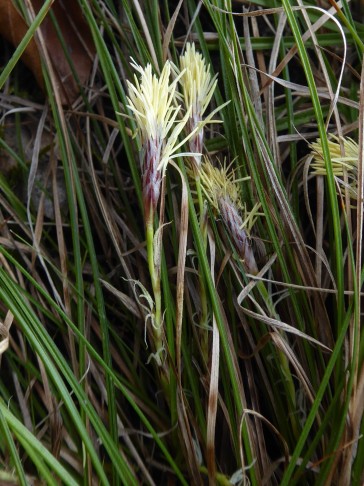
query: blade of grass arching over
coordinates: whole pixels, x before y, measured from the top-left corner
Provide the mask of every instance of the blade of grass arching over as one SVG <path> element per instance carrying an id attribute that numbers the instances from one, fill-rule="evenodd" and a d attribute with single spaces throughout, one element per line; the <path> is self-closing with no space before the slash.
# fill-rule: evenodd
<path id="1" fill-rule="evenodd" d="M 31 24 L 27 32 L 15 50 L 10 60 L 7 62 L 0 75 L 0 90 L 3 88 L 4 84 L 9 77 L 12 71 L 22 55 L 27 46 L 33 37 L 35 32 L 38 28 L 46 16 L 54 0 L 46 0 Z"/>
<path id="2" fill-rule="evenodd" d="M 129 393 L 127 388 L 119 379 L 113 371 L 103 360 L 94 348 L 80 332 L 77 326 L 71 321 L 67 315 L 52 298 L 39 284 L 5 249 L 0 247 L 0 251 L 24 276 L 37 290 L 43 297 L 48 304 L 49 304 L 71 329 L 80 342 L 84 344 L 91 358 L 95 360 L 105 372 L 109 374 L 112 379 L 139 417 L 141 421 L 145 426 L 166 458 L 169 464 L 176 474 L 178 478 L 184 486 L 188 486 L 179 468 L 161 439 L 147 418 L 135 402 Z M 76 384 L 77 390 L 83 392 L 68 366 L 69 365 L 60 359 L 61 366 L 60 369 L 65 370 L 68 381 Z M 49 337 L 44 329 L 42 329 L 44 335 L 48 336 L 47 342 L 52 350 L 50 354 L 56 356 L 58 355 L 58 351 L 53 342 Z M 12 286 L 17 289 L 15 285 L 4 272 L 0 269 L 0 283 L 2 278 Z M 108 441 L 104 440 L 109 436 L 103 427 L 100 437 L 103 443 L 107 445 Z M 111 459 L 117 461 L 121 460 L 120 453 L 117 451 L 115 456 L 109 453 Z M 19 298 L 14 300 L 14 302 L 21 302 L 23 289 L 19 290 Z M 85 406 L 88 402 L 83 397 L 81 403 Z M 96 413 L 93 417 L 97 422 L 100 419 Z M 9 294 L 11 303 L 15 291 Z M 5 288 L 0 286 L 0 297 L 2 296 L 1 291 Z"/>
<path id="3" fill-rule="evenodd" d="M 70 486 L 77 486 L 78 483 L 69 473 L 42 444 L 8 409 L 0 399 L 0 414 L 5 422 L 7 430 L 11 429 L 28 454 L 32 458 L 34 463 L 39 469 L 42 478 L 47 480 L 47 484 L 52 484 L 57 485 L 58 481 L 54 478 L 53 473 L 57 474 L 64 484 Z M 24 471 L 17 467 L 18 475 L 21 470 L 23 474 L 18 479 L 20 484 L 27 484 L 26 478 L 24 476 Z M 44 463 L 46 463 L 51 466 L 51 470 L 47 469 Z"/>
<path id="4" fill-rule="evenodd" d="M 347 0 L 342 0 L 342 5 L 343 11 L 340 7 L 335 0 L 328 0 L 333 5 L 336 10 L 338 17 L 343 23 L 347 28 L 351 34 L 353 39 L 355 40 L 357 51 L 361 60 L 364 53 L 364 44 L 360 35 L 357 30 L 353 21 L 352 15 Z"/>
<path id="5" fill-rule="evenodd" d="M 330 213 L 334 236 L 334 241 L 333 250 L 335 262 L 335 273 L 337 289 L 337 310 L 336 315 L 337 329 L 337 333 L 340 334 L 340 326 L 343 321 L 344 315 L 344 282 L 343 259 L 343 249 L 341 233 L 340 215 L 332 166 L 328 144 L 326 129 L 316 85 L 308 57 L 296 19 L 295 15 L 288 0 L 281 0 L 294 36 L 296 40 L 298 52 L 302 63 L 315 113 L 318 130 L 322 146 L 322 152 L 326 168 L 328 192 L 331 215 Z"/>
<path id="6" fill-rule="evenodd" d="M 27 486 L 28 483 L 26 478 L 25 473 L 21 459 L 20 459 L 18 451 L 13 439 L 9 426 L 7 422 L 6 418 L 2 412 L 2 401 L 0 398 L 0 431 L 5 444 L 7 445 L 12 462 L 12 466 L 16 473 L 16 477 L 17 483 L 21 486 Z M 7 411 L 10 415 L 11 413 L 7 407 Z"/>

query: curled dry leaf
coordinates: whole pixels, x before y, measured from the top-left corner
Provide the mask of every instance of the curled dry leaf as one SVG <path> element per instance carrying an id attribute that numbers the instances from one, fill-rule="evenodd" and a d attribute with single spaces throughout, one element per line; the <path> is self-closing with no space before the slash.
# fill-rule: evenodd
<path id="1" fill-rule="evenodd" d="M 58 79 L 58 84 L 55 88 L 60 90 L 62 104 L 71 104 L 79 94 L 79 88 L 75 76 L 77 77 L 81 86 L 85 85 L 90 74 L 95 50 L 90 31 L 83 17 L 82 12 L 77 3 L 70 0 L 59 0 L 53 4 L 51 11 L 57 23 L 57 27 L 62 34 L 67 53 L 73 65 L 74 75 L 49 13 L 40 27 L 55 72 Z M 11 0 L 2 0 L 0 4 L 0 34 L 16 47 L 27 32 L 28 26 L 24 19 Z M 44 82 L 41 65 L 41 57 L 37 42 L 33 39 L 29 44 L 23 55 L 22 59 L 32 72 L 39 86 L 44 90 Z M 30 0 L 31 6 L 37 14 L 43 4 L 42 0 Z"/>

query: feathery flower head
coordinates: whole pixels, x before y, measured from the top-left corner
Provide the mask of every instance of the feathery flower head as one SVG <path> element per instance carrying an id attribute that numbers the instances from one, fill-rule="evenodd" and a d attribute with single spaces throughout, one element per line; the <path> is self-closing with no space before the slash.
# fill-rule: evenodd
<path id="1" fill-rule="evenodd" d="M 181 80 L 181 85 L 186 106 L 191 107 L 191 117 L 196 119 L 197 122 L 200 121 L 210 102 L 217 84 L 217 75 L 212 77 L 209 69 L 201 53 L 197 52 L 194 43 L 187 43 L 185 52 L 180 58 L 180 67 L 181 71 L 185 70 L 185 74 Z"/>
<path id="2" fill-rule="evenodd" d="M 180 79 L 180 83 L 185 106 L 190 110 L 190 114 L 187 125 L 189 132 L 193 132 L 196 128 L 198 129 L 189 141 L 190 151 L 196 153 L 193 159 L 196 170 L 201 166 L 201 155 L 203 147 L 204 131 L 203 126 L 209 122 L 219 123 L 221 120 L 212 120 L 213 117 L 226 103 L 213 110 L 204 120 L 203 117 L 207 109 L 215 90 L 217 83 L 217 74 L 212 77 L 210 70 L 201 53 L 197 52 L 194 43 L 187 43 L 184 54 L 180 56 L 180 70 L 185 73 Z"/>
<path id="3" fill-rule="evenodd" d="M 209 159 L 205 157 L 201 167 L 200 175 L 201 179 L 202 188 L 207 199 L 216 211 L 219 212 L 219 200 L 222 198 L 228 199 L 235 206 L 239 209 L 242 209 L 238 185 L 233 172 L 229 172 L 229 167 L 224 166 L 218 167 L 213 166 Z"/>
<path id="4" fill-rule="evenodd" d="M 346 173 L 349 181 L 349 192 L 353 199 L 357 197 L 358 164 L 359 154 L 359 148 L 357 143 L 349 137 L 338 137 L 332 135 L 328 143 L 334 176 L 338 182 L 344 185 L 344 181 L 340 178 L 344 177 L 344 173 Z M 318 139 L 310 145 L 311 150 L 314 160 L 311 166 L 315 175 L 326 175 L 326 170 L 323 155 L 321 139 Z M 341 152 L 341 146 L 343 146 L 345 155 L 343 156 Z"/>
<path id="5" fill-rule="evenodd" d="M 143 177 L 143 192 L 144 206 L 147 214 L 151 209 L 153 213 L 159 200 L 161 180 L 170 158 L 176 157 L 176 152 L 183 142 L 178 143 L 178 136 L 186 124 L 189 116 L 188 111 L 182 119 L 177 118 L 181 107 L 175 105 L 176 86 L 183 73 L 183 71 L 170 83 L 171 65 L 167 60 L 159 77 L 153 73 L 151 63 L 144 68 L 138 65 L 132 59 L 132 67 L 140 74 L 140 79 L 134 74 L 134 84 L 127 80 L 128 92 L 128 107 L 133 113 L 143 149 L 142 171 Z"/>
<path id="6" fill-rule="evenodd" d="M 133 113 L 137 124 L 141 139 L 142 144 L 145 145 L 148 141 L 153 140 L 158 146 L 162 145 L 160 155 L 159 170 L 165 167 L 170 157 L 180 146 L 177 142 L 178 136 L 186 124 L 187 118 L 185 117 L 181 120 L 176 120 L 181 107 L 174 105 L 176 86 L 183 72 L 170 83 L 171 65 L 169 61 L 166 62 L 159 78 L 153 73 L 151 63 L 144 68 L 132 61 L 132 65 L 136 71 L 140 74 L 140 80 L 134 74 L 134 84 L 129 81 L 127 83 L 129 94 L 127 98 L 129 103 L 127 106 Z"/>
<path id="7" fill-rule="evenodd" d="M 213 166 L 209 160 L 205 159 L 200 168 L 200 175 L 203 192 L 214 209 L 216 214 L 219 215 L 225 224 L 230 235 L 235 244 L 239 254 L 243 257 L 246 267 L 250 273 L 257 273 L 258 271 L 254 256 L 250 244 L 248 236 L 257 219 L 260 204 L 256 204 L 252 210 L 248 211 L 245 205 L 241 201 L 237 181 L 233 172 L 229 173 L 229 168 L 225 166 L 220 168 Z M 243 180 L 251 179 L 248 177 Z"/>

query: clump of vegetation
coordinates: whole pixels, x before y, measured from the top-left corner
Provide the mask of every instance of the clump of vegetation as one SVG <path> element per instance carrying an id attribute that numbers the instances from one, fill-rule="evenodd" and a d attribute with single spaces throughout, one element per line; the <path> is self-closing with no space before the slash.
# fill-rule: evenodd
<path id="1" fill-rule="evenodd" d="M 11 58 L 2 59 L 0 134 L 13 134 L 1 137 L 0 168 L 0 431 L 0 484 L 141 484 L 362 485 L 364 452 L 363 441 L 364 376 L 362 318 L 363 142 L 362 25 L 345 0 L 321 6 L 288 2 L 251 2 L 249 12 L 226 1 L 144 3 L 76 2 L 83 21 L 72 18 L 79 31 L 85 63 L 68 47 L 69 37 L 48 0 L 37 15 L 27 2 L 16 2 L 26 28 L 24 39 Z M 43 65 L 41 97 L 22 84 L 25 68 L 19 58 L 33 36 Z M 71 82 L 61 87 L 50 38 L 39 27 L 44 18 L 53 21 Z M 19 178 L 7 177 L 7 165 Z"/>

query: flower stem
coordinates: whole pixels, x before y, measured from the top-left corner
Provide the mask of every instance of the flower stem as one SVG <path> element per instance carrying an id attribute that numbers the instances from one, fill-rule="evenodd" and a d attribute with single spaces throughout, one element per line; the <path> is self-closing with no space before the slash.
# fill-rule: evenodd
<path id="1" fill-rule="evenodd" d="M 148 267 L 150 275 L 154 300 L 154 312 L 152 316 L 152 326 L 154 354 L 154 358 L 158 369 L 160 381 L 165 398 L 169 407 L 171 406 L 170 376 L 170 372 L 168 365 L 165 361 L 163 356 L 164 346 L 164 336 L 161 287 L 160 266 L 155 261 L 161 261 L 161 255 L 156 255 L 154 250 L 161 251 L 159 245 L 155 245 L 154 216 L 154 211 L 151 207 L 146 215 L 146 235 L 147 255 Z"/>
<path id="2" fill-rule="evenodd" d="M 155 346 L 156 359 L 158 366 L 162 366 L 161 352 L 163 348 L 162 333 L 162 321 L 161 298 L 161 289 L 159 271 L 156 269 L 154 255 L 154 232 L 153 219 L 152 215 L 148 215 L 146 223 L 146 235 L 147 255 L 148 265 L 154 297 L 155 307 L 152 326 L 153 330 L 154 348 Z"/>

